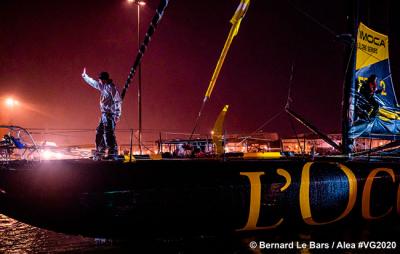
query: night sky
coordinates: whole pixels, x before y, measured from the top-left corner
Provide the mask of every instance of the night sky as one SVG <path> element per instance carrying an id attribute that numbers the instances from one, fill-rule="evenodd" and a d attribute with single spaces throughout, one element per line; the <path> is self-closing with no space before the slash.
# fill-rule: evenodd
<path id="1" fill-rule="evenodd" d="M 99 115 L 98 92 L 84 83 L 81 77 L 82 70 L 85 66 L 89 75 L 96 77 L 100 71 L 108 71 L 121 91 L 137 52 L 137 8 L 123 0 L 88 0 L 84 1 L 62 0 L 24 0 L 0 0 L 0 97 L 13 96 L 23 103 L 12 114 L 12 122 L 21 126 L 41 128 L 96 128 Z M 217 115 L 225 103 L 230 105 L 225 127 L 228 133 L 251 132 L 284 108 L 286 102 L 292 63 L 295 63 L 292 93 L 293 102 L 292 107 L 324 132 L 340 132 L 342 87 L 346 60 L 346 46 L 341 42 L 337 41 L 332 33 L 347 33 L 346 16 L 350 12 L 348 0 L 331 1 L 279 1 L 253 0 L 240 28 L 239 34 L 234 40 L 210 100 L 206 106 L 199 127 L 200 132 L 209 132 Z M 143 101 L 143 129 L 191 132 L 210 79 L 231 26 L 229 22 L 240 0 L 197 1 L 170 0 L 170 3 L 143 59 L 142 66 Z M 371 1 L 362 1 L 363 22 L 379 32 L 389 34 L 393 77 L 398 93 L 400 80 L 400 34 L 394 23 L 394 1 Z M 137 128 L 137 75 L 128 91 L 123 107 L 123 117 L 117 128 Z M 278 132 L 283 135 L 292 135 L 289 118 L 283 114 L 264 128 L 265 132 Z M 158 0 L 147 0 L 147 5 L 141 9 L 141 37 L 143 37 L 158 4 Z M 1 106 L 2 123 L 9 122 L 10 113 Z M 305 13 L 318 20 L 319 24 L 307 17 Z"/>

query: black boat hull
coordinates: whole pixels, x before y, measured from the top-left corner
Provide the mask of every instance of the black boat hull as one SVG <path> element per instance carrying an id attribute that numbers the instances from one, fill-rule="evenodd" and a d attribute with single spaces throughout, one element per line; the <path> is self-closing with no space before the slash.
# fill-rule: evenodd
<path id="1" fill-rule="evenodd" d="M 217 233 L 238 232 L 257 230 L 272 230 L 288 227 L 319 227 L 341 223 L 393 220 L 396 224 L 399 220 L 400 208 L 399 186 L 400 168 L 398 163 L 372 162 L 354 162 L 287 160 L 232 160 L 228 161 L 210 160 L 144 160 L 133 163 L 111 162 L 95 162 L 88 160 L 62 160 L 58 161 L 29 162 L 23 161 L 11 162 L 0 170 L 0 212 L 14 218 L 32 225 L 66 233 L 100 237 L 119 237 L 136 232 L 143 234 Z"/>

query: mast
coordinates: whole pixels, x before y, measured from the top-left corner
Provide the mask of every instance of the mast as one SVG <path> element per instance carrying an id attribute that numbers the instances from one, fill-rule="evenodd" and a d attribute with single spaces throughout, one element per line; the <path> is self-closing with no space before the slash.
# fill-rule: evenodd
<path id="1" fill-rule="evenodd" d="M 358 16 L 359 0 L 355 0 L 350 2 L 349 7 L 349 13 L 347 19 L 347 30 L 352 36 L 346 50 L 346 54 L 348 57 L 348 61 L 346 65 L 345 80 L 343 88 L 342 105 L 342 150 L 344 154 L 349 154 L 351 151 L 351 147 L 353 140 L 350 140 L 348 135 L 351 122 L 353 121 L 354 115 L 354 103 L 351 101 L 354 100 L 354 96 L 350 96 L 354 91 L 351 90 L 351 85 L 354 80 L 355 59 L 356 53 L 356 40 L 357 32 Z"/>
<path id="2" fill-rule="evenodd" d="M 233 16 L 230 21 L 232 25 L 228 36 L 226 40 L 220 56 L 211 79 L 204 98 L 199 112 L 195 122 L 195 124 L 191 133 L 189 140 L 191 140 L 198 125 L 202 112 L 207 101 L 210 97 L 215 85 L 225 59 L 233 40 L 236 35 L 238 34 L 241 22 L 245 15 L 249 7 L 250 0 L 241 0 Z"/>

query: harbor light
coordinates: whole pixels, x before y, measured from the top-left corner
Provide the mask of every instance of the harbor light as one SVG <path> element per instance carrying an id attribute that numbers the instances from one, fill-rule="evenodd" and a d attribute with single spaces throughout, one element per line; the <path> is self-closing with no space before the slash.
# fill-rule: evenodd
<path id="1" fill-rule="evenodd" d="M 49 150 L 45 150 L 41 152 L 42 158 L 42 160 L 52 160 L 56 159 L 58 160 L 65 159 L 69 159 L 63 153 L 59 152 L 54 152 Z"/>
<path id="2" fill-rule="evenodd" d="M 132 3 L 134 3 L 142 6 L 146 5 L 146 2 L 138 0 L 127 0 L 127 2 L 131 4 Z"/>
<path id="3" fill-rule="evenodd" d="M 6 98 L 4 102 L 5 102 L 5 104 L 8 108 L 12 108 L 19 105 L 19 101 L 16 100 L 10 97 L 8 98 Z"/>
<path id="4" fill-rule="evenodd" d="M 47 160 L 51 159 L 53 154 L 52 153 L 51 151 L 46 150 L 42 153 L 43 159 Z"/>

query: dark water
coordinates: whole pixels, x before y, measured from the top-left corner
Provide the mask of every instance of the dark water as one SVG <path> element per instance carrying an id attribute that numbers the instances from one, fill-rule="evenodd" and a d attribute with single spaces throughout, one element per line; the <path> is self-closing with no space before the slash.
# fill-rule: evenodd
<path id="1" fill-rule="evenodd" d="M 317 230 L 311 229 L 298 231 L 289 227 L 283 230 L 267 232 L 257 232 L 218 236 L 207 235 L 185 236 L 172 236 L 157 238 L 149 238 L 145 236 L 137 236 L 121 240 L 98 239 L 80 236 L 67 235 L 37 228 L 17 221 L 4 215 L 0 214 L 0 253 L 105 253 L 226 253 L 347 253 L 351 254 L 358 253 L 400 253 L 400 226 L 390 223 L 349 225 L 348 223 L 333 227 L 324 227 Z M 387 249 L 371 249 L 359 248 L 358 244 L 360 241 L 389 242 L 397 244 L 395 248 Z M 328 249 L 316 248 L 310 245 L 310 243 L 331 245 L 333 241 L 337 244 L 338 241 L 350 247 Z M 279 243 L 294 244 L 295 248 L 260 248 L 260 244 L 265 244 Z M 296 244 L 300 245 L 304 243 L 308 246 L 301 248 L 296 248 Z M 253 242 L 257 243 L 257 247 L 253 249 L 249 247 Z"/>
<path id="2" fill-rule="evenodd" d="M 112 241 L 104 239 L 97 239 L 78 236 L 73 236 L 67 235 L 33 227 L 15 220 L 4 215 L 0 214 L 0 253 L 62 253 L 80 253 L 84 252 L 103 253 L 113 253 L 118 250 L 118 246 L 113 246 Z"/>
<path id="3" fill-rule="evenodd" d="M 145 236 L 140 236 L 136 235 L 130 239 L 119 240 L 88 238 L 90 237 L 76 236 L 68 235 L 51 231 L 34 227 L 15 220 L 0 213 L 0 253 L 103 253 L 212 253 L 216 252 L 221 253 L 236 253 L 240 249 L 245 250 L 248 246 L 240 247 L 235 246 L 230 239 L 226 240 L 212 236 L 171 236 L 159 238 L 149 238 Z"/>

